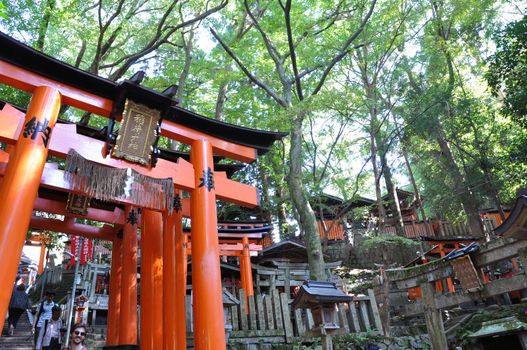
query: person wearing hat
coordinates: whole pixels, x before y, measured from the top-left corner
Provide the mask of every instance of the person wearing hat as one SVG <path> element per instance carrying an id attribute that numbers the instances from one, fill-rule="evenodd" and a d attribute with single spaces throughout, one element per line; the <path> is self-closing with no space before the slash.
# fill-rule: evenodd
<path id="1" fill-rule="evenodd" d="M 41 329 L 46 320 L 50 320 L 52 317 L 52 309 L 55 305 L 54 301 L 55 293 L 47 290 L 46 295 L 46 300 L 42 301 L 37 312 L 35 320 L 35 325 L 34 340 L 36 344 Z"/>
<path id="2" fill-rule="evenodd" d="M 40 330 L 36 345 L 36 350 L 60 350 L 62 342 L 62 332 L 64 331 L 62 319 L 60 318 L 62 311 L 59 305 L 52 306 L 52 314 L 51 319 L 45 320 Z"/>

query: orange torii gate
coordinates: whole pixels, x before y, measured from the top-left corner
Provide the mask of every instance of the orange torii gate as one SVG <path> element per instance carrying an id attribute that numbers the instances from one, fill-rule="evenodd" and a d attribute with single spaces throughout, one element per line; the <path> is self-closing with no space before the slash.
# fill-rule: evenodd
<path id="1" fill-rule="evenodd" d="M 37 198 L 34 209 L 49 213 L 64 215 L 64 220 L 46 218 L 39 216 L 32 216 L 29 228 L 41 230 L 48 230 L 58 232 L 73 232 L 77 235 L 92 239 L 110 240 L 114 245 L 112 260 L 110 286 L 111 290 L 119 290 L 120 293 L 110 293 L 110 307 L 115 312 L 109 313 L 109 337 L 118 338 L 117 329 L 113 324 L 118 324 L 117 320 L 122 318 L 119 311 L 115 311 L 120 299 L 129 285 L 123 284 L 121 266 L 118 262 L 123 259 L 122 252 L 122 243 L 115 231 L 121 230 L 124 224 L 122 209 L 116 208 L 112 211 L 89 208 L 87 215 L 80 215 L 68 212 L 64 209 L 67 203 L 51 199 Z M 240 260 L 240 272 L 242 287 L 246 292 L 246 298 L 254 294 L 250 257 L 262 250 L 262 246 L 256 242 L 271 230 L 272 226 L 245 229 L 224 229 L 225 224 L 219 223 L 220 229 L 218 231 L 220 256 L 237 256 Z M 164 258 L 168 256 L 179 257 L 179 263 L 175 263 L 176 267 L 182 267 L 178 279 L 181 290 L 186 291 L 187 270 L 187 257 L 192 255 L 192 244 L 189 233 L 184 233 L 183 241 L 178 254 L 173 253 L 163 254 Z M 106 225 L 99 228 L 74 222 L 74 217 L 80 217 L 94 221 L 113 223 L 113 227 Z M 179 338 L 186 333 L 185 319 L 178 320 L 179 326 L 177 330 L 181 331 Z M 176 305 L 181 308 L 184 314 L 184 305 Z M 176 290 L 172 293 L 166 293 L 166 295 L 175 295 Z M 173 312 L 179 316 L 177 308 Z M 132 247 L 131 251 L 135 251 L 137 247 Z M 183 217 L 186 210 L 181 210 Z M 185 291 L 180 299 L 184 299 Z"/>
<path id="2" fill-rule="evenodd" d="M 10 286 L 14 281 L 26 230 L 32 220 L 32 215 L 39 187 L 84 194 L 87 189 L 74 185 L 61 170 L 45 165 L 48 154 L 63 158 L 73 150 L 86 161 L 117 169 L 131 169 L 141 176 L 151 179 L 170 179 L 176 192 L 185 191 L 190 193 L 190 216 L 192 220 L 193 302 L 195 349 L 225 349 L 225 345 L 216 212 L 216 198 L 250 208 L 259 204 L 256 188 L 228 179 L 225 173 L 214 168 L 213 154 L 244 162 L 252 162 L 286 134 L 237 127 L 197 115 L 176 106 L 171 98 L 174 88 L 163 94 L 141 86 L 139 76 L 118 84 L 70 66 L 34 50 L 0 33 L 0 83 L 32 93 L 32 100 L 25 115 L 7 104 L 0 104 L 0 141 L 11 146 L 0 158 L 0 171 L 3 175 L 0 191 L 0 201 L 4 204 L 0 211 L 0 285 Z M 111 228 L 102 228 L 92 234 L 113 238 L 112 267 L 114 274 L 108 326 L 108 348 L 137 348 L 136 287 L 137 245 L 137 207 L 141 207 L 142 256 L 141 267 L 141 349 L 185 349 L 186 335 L 180 325 L 185 316 L 182 282 L 185 266 L 181 259 L 186 255 L 182 223 L 183 208 L 171 210 L 172 198 L 158 205 L 149 205 L 160 199 L 152 194 L 149 202 L 135 203 L 134 199 L 123 197 L 107 199 L 124 204 L 124 222 Z M 115 149 L 125 146 L 115 139 L 114 122 L 133 123 L 123 118 L 122 113 L 128 103 L 157 112 L 158 133 L 153 143 L 143 142 L 151 151 L 143 165 L 123 159 Z M 109 118 L 106 139 L 102 140 L 79 134 L 75 125 L 56 123 L 61 105 L 66 105 Z M 180 158 L 175 162 L 163 158 L 156 147 L 158 134 L 191 146 L 190 162 Z M 0 292 L 0 315 L 5 315 L 9 301 L 11 288 L 3 288 Z M 90 234 L 89 229 L 69 220 L 66 229 L 73 233 Z M 133 117 L 143 124 L 145 116 L 136 111 Z M 159 196 L 166 197 L 169 192 L 160 189 Z M 116 232 L 118 225 L 122 225 L 122 236 Z M 131 142 L 128 146 L 137 148 L 137 143 Z"/>

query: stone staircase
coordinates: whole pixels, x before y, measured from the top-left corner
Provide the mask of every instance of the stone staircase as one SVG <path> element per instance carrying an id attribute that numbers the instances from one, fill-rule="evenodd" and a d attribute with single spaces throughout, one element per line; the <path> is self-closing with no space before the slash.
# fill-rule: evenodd
<path id="1" fill-rule="evenodd" d="M 91 326 L 88 330 L 88 334 L 85 343 L 88 349 L 93 350 L 102 350 L 106 343 L 106 326 Z"/>
<path id="2" fill-rule="evenodd" d="M 8 336 L 8 323 L 6 319 L 2 332 L 2 336 L 0 338 L 0 349 L 4 349 L 31 350 L 33 347 L 33 341 L 32 327 L 29 321 L 28 316 L 26 312 L 21 315 L 17 327 L 14 332 L 14 336 Z"/>

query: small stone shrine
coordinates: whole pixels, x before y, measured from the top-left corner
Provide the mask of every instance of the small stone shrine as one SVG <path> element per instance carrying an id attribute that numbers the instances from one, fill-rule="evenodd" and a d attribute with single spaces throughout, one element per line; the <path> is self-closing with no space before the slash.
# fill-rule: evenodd
<path id="1" fill-rule="evenodd" d="M 322 339 L 322 346 L 324 350 L 333 350 L 332 335 L 340 334 L 342 330 L 338 323 L 337 303 L 350 302 L 353 298 L 337 288 L 335 283 L 318 281 L 305 281 L 299 290 L 297 295 L 292 304 L 292 308 L 307 308 L 311 309 L 314 321 L 315 327 L 312 331 L 315 335 L 320 335 Z"/>

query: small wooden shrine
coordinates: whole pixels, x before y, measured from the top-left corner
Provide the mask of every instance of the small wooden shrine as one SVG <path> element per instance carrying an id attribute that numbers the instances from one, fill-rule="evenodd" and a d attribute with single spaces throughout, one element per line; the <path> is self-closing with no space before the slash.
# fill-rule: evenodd
<path id="1" fill-rule="evenodd" d="M 338 289 L 334 283 L 318 281 L 305 281 L 305 283 L 301 286 L 295 299 L 293 300 L 292 307 L 296 309 L 310 309 L 314 320 L 315 327 L 312 331 L 319 332 L 322 336 L 322 346 L 324 350 L 333 350 L 332 339 L 332 335 L 337 334 L 342 330 L 339 325 L 339 321 L 337 307 L 337 303 L 344 303 L 352 301 L 353 297 L 346 294 L 341 290 Z"/>

